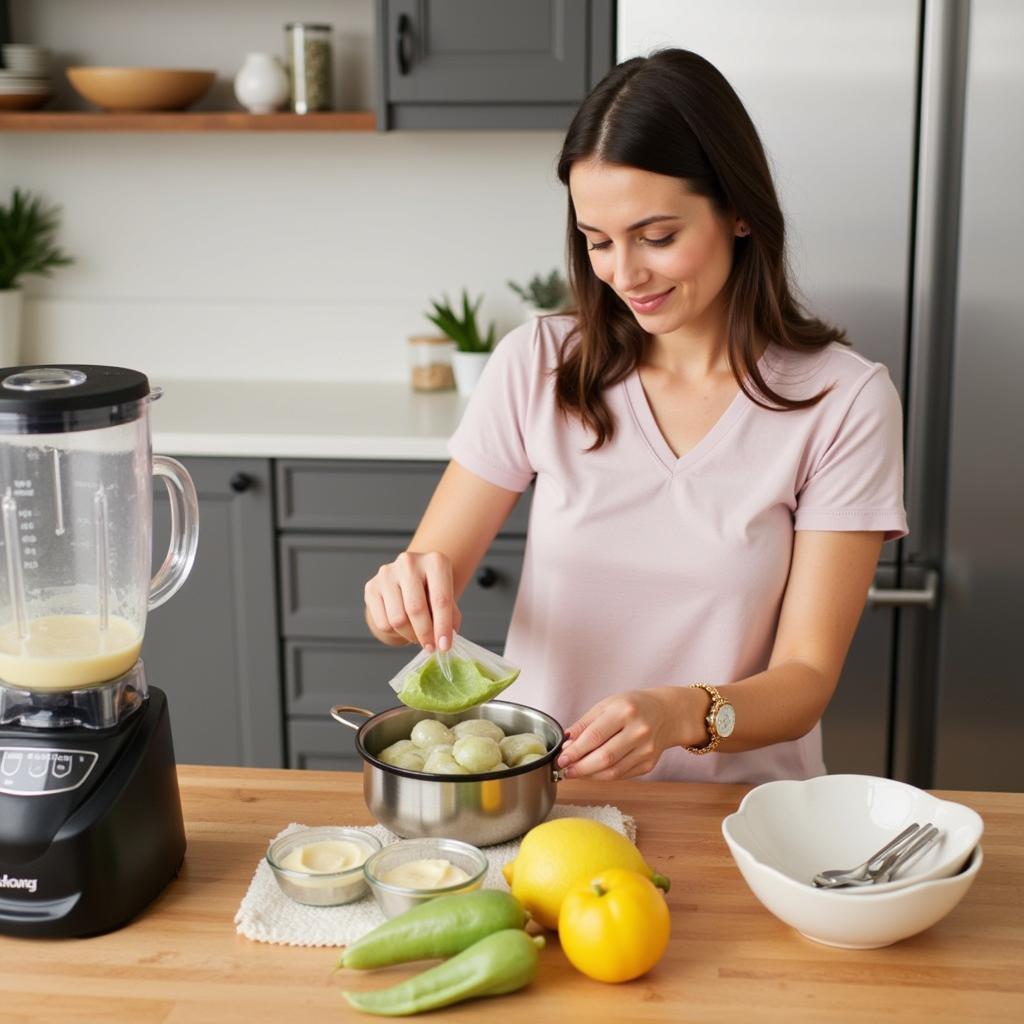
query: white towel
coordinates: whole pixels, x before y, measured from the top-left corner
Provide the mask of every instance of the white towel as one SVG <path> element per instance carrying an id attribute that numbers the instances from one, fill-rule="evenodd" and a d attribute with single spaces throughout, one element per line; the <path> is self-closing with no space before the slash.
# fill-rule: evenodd
<path id="1" fill-rule="evenodd" d="M 264 858 L 259 863 L 235 917 L 238 933 L 252 940 L 299 946 L 342 946 L 350 944 L 384 922 L 385 918 L 371 895 L 349 904 L 333 907 L 313 907 L 296 903 L 282 893 L 267 862 Z M 634 820 L 611 805 L 591 806 L 556 805 L 547 818 L 583 817 L 598 820 L 635 841 L 636 829 Z M 517 855 L 519 839 L 484 848 L 489 865 L 483 888 L 509 890 L 500 869 Z M 398 837 L 381 825 L 361 829 L 374 835 L 385 845 L 398 841 Z M 282 836 L 307 826 L 291 823 L 277 835 Z"/>

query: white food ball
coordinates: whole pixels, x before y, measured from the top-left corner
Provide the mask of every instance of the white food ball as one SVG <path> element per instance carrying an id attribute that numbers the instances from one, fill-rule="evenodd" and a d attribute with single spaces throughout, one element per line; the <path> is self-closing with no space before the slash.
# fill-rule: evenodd
<path id="1" fill-rule="evenodd" d="M 457 762 L 449 752 L 438 750 L 429 755 L 423 767 L 424 772 L 434 774 L 469 774 L 468 770 Z"/>
<path id="2" fill-rule="evenodd" d="M 393 755 L 386 763 L 394 767 L 419 772 L 424 770 L 424 760 L 422 754 L 415 750 L 407 750 Z"/>
<path id="3" fill-rule="evenodd" d="M 519 767 L 542 758 L 545 755 L 534 752 L 527 753 L 514 762 L 513 767 Z"/>
<path id="4" fill-rule="evenodd" d="M 501 728 L 494 722 L 480 718 L 462 720 L 452 727 L 452 731 L 458 740 L 467 736 L 482 736 L 490 738 L 499 744 L 505 735 Z"/>
<path id="5" fill-rule="evenodd" d="M 526 754 L 533 753 L 543 755 L 546 751 L 545 743 L 540 737 L 533 733 L 522 733 L 509 736 L 500 742 L 500 751 L 502 759 L 510 765 L 516 766 Z"/>
<path id="6" fill-rule="evenodd" d="M 420 748 L 427 749 L 444 744 L 454 744 L 455 738 L 451 731 L 439 721 L 432 719 L 423 719 L 415 724 L 411 732 L 410 741 Z"/>
<path id="7" fill-rule="evenodd" d="M 404 739 L 395 742 L 380 751 L 376 757 L 385 763 L 392 763 L 391 759 L 403 753 L 417 750 L 416 746 L 410 739 Z"/>
<path id="8" fill-rule="evenodd" d="M 451 755 L 453 750 L 453 746 L 452 742 L 447 744 L 440 744 L 421 751 L 425 759 L 428 758 L 436 752 L 442 752 Z"/>
<path id="9" fill-rule="evenodd" d="M 470 772 L 484 772 L 491 771 L 502 759 L 498 743 L 491 738 L 483 736 L 470 735 L 457 740 L 454 745 L 452 753 L 455 760 Z"/>

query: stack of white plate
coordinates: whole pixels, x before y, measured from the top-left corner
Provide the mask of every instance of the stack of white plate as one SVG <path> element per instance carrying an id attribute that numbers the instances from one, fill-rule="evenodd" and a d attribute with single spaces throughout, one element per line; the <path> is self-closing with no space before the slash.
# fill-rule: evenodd
<path id="1" fill-rule="evenodd" d="M 0 70 L 0 110 L 29 110 L 43 105 L 52 96 L 52 86 L 50 76 L 50 53 L 46 48 L 25 44 L 7 44 L 2 47 L 3 66 Z"/>

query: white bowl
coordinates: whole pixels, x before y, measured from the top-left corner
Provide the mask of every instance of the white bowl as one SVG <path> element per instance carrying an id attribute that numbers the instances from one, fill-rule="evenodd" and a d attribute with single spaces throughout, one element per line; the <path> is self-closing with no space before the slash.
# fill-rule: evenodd
<path id="1" fill-rule="evenodd" d="M 982 862 L 982 848 L 976 845 L 983 826 L 977 813 L 895 781 L 863 776 L 827 776 L 801 782 L 772 782 L 756 788 L 746 795 L 737 812 L 723 820 L 723 835 L 746 883 L 766 908 L 807 937 L 825 944 L 847 948 L 876 948 L 894 943 L 928 928 L 948 913 L 967 892 Z M 945 833 L 942 841 L 908 867 L 908 876 L 885 885 L 833 890 L 815 888 L 810 879 L 824 867 L 854 867 L 911 823 L 933 821 Z"/>
<path id="2" fill-rule="evenodd" d="M 872 894 L 878 894 L 926 880 L 954 875 L 962 867 L 982 837 L 983 821 L 975 811 L 963 805 L 941 799 L 908 784 L 884 778 L 858 775 L 831 775 L 803 781 L 781 781 L 762 784 L 746 795 L 735 814 L 726 819 L 732 839 L 762 864 L 796 882 L 809 886 L 818 871 L 856 867 L 913 823 L 934 823 L 942 833 L 938 842 L 903 866 L 894 881 L 869 887 Z"/>

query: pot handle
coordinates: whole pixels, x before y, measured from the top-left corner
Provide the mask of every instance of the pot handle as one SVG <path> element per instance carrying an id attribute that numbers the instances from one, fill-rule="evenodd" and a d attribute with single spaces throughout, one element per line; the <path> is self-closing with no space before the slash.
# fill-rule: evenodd
<path id="1" fill-rule="evenodd" d="M 552 782 L 557 783 L 564 781 L 565 777 L 563 769 L 552 767 Z"/>
<path id="2" fill-rule="evenodd" d="M 357 707 L 344 705 L 335 705 L 330 710 L 331 717 L 336 721 L 348 727 L 354 731 L 358 731 L 360 726 L 349 721 L 341 715 L 343 713 L 353 713 L 361 715 L 368 719 L 374 717 L 374 712 L 369 710 Z"/>

